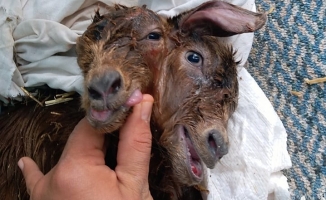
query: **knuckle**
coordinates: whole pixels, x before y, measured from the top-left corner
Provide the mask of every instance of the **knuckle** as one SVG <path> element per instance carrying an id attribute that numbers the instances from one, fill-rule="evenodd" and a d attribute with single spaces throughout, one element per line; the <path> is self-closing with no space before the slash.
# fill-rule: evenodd
<path id="1" fill-rule="evenodd" d="M 140 152 L 146 153 L 151 149 L 152 143 L 152 136 L 150 132 L 151 131 L 145 131 L 140 134 L 139 135 L 138 137 L 134 138 L 133 143 L 134 143 L 133 145 L 134 149 Z"/>

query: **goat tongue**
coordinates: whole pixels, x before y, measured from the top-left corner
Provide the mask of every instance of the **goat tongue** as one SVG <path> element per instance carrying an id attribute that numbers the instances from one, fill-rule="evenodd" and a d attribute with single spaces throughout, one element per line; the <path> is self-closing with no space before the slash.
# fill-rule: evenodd
<path id="1" fill-rule="evenodd" d="M 202 165 L 198 162 L 200 161 L 191 159 L 190 162 L 192 172 L 197 176 L 200 177 L 202 173 Z"/>
<path id="2" fill-rule="evenodd" d="M 129 106 L 130 107 L 135 105 L 141 102 L 142 100 L 142 94 L 140 90 L 138 89 L 136 89 L 131 95 L 128 99 L 125 104 L 125 106 Z"/>

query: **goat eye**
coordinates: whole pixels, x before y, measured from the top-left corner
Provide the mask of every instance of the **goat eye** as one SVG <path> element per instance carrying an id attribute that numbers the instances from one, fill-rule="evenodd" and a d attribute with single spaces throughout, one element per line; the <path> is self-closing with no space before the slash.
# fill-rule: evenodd
<path id="1" fill-rule="evenodd" d="M 202 62 L 202 58 L 200 54 L 195 52 L 191 52 L 193 51 L 189 52 L 186 54 L 186 59 L 193 64 L 198 65 L 200 65 Z"/>
<path id="2" fill-rule="evenodd" d="M 152 32 L 148 34 L 147 39 L 154 40 L 159 40 L 161 37 L 162 36 L 158 33 L 156 32 Z"/>

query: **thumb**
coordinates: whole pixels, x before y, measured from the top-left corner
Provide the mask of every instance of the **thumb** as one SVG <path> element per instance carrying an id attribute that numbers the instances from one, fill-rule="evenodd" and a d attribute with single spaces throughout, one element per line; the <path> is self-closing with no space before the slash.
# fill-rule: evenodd
<path id="1" fill-rule="evenodd" d="M 36 185 L 44 176 L 44 174 L 40 171 L 38 166 L 37 165 L 31 158 L 27 157 L 23 157 L 18 161 L 18 165 L 22 172 L 25 179 L 27 190 L 30 195 Z"/>
<path id="2" fill-rule="evenodd" d="M 142 102 L 134 106 L 132 114 L 128 118 L 125 124 L 120 131 L 120 139 L 118 148 L 117 163 L 118 164 L 115 170 L 120 181 L 126 185 L 130 185 L 139 186 L 143 184 L 148 183 L 148 177 L 150 156 L 151 150 L 152 140 L 152 136 L 150 130 L 150 122 L 149 124 L 152 109 L 153 101 L 154 101 L 152 96 L 145 94 L 143 98 Z"/>

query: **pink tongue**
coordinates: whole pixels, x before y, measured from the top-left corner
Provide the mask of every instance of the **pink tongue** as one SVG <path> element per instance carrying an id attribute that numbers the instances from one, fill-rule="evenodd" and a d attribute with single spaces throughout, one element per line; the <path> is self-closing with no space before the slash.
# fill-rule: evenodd
<path id="1" fill-rule="evenodd" d="M 97 111 L 93 109 L 91 109 L 91 114 L 93 118 L 97 120 L 102 122 L 108 119 L 109 116 L 111 112 L 109 111 L 111 110 Z"/>
<path id="2" fill-rule="evenodd" d="M 130 106 L 130 107 L 135 105 L 136 104 L 140 103 L 142 100 L 142 94 L 140 90 L 138 89 L 136 89 L 131 95 L 128 100 L 127 100 L 125 104 L 126 106 Z"/>

